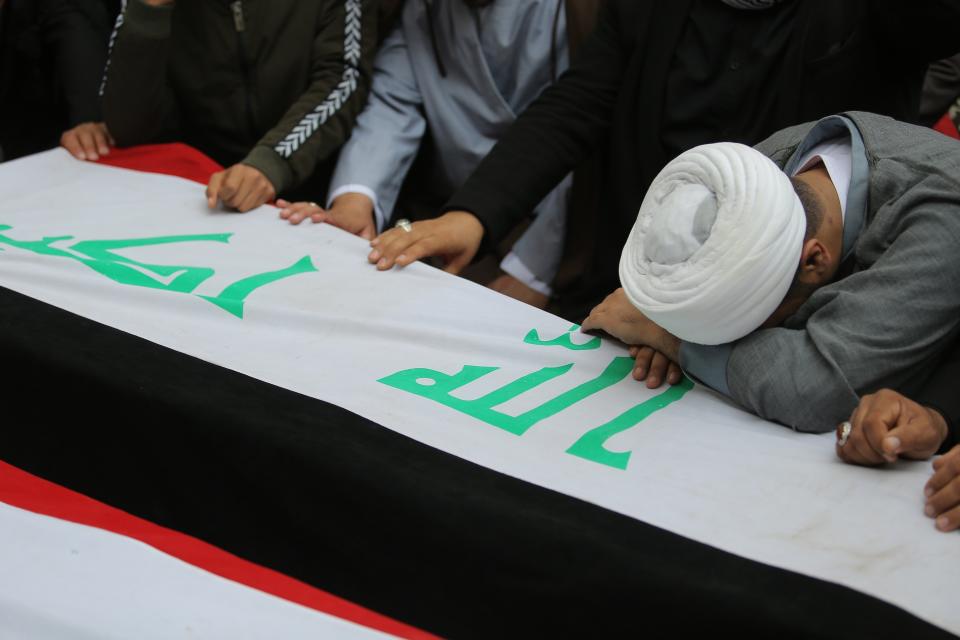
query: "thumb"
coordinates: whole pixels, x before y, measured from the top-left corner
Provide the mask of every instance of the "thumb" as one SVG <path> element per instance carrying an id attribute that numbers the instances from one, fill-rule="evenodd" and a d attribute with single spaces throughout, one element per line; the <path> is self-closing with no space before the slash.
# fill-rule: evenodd
<path id="1" fill-rule="evenodd" d="M 455 254 L 451 255 L 444 269 L 445 272 L 457 275 L 469 264 L 472 256 L 466 251 L 462 251 Z"/>
<path id="2" fill-rule="evenodd" d="M 901 450 L 901 442 L 899 438 L 891 435 L 892 431 L 904 425 L 909 421 L 911 412 L 904 410 L 903 399 L 897 394 L 885 394 L 881 392 L 872 398 L 866 398 L 861 401 L 861 406 L 854 414 L 852 420 L 854 429 L 861 431 L 867 445 L 877 454 L 882 456 L 889 462 L 895 461 Z"/>
<path id="3" fill-rule="evenodd" d="M 894 455 L 912 458 L 926 458 L 934 454 L 940 445 L 940 437 L 936 426 L 928 416 L 923 414 L 914 414 L 907 420 L 900 420 L 896 426 L 888 433 L 883 442 L 884 451 Z"/>
<path id="4" fill-rule="evenodd" d="M 368 224 L 362 228 L 359 234 L 363 239 L 368 240 L 372 240 L 375 235 L 375 226 L 372 224 Z"/>
<path id="5" fill-rule="evenodd" d="M 909 415 L 905 412 L 900 415 L 895 423 L 883 439 L 882 446 L 885 454 L 897 456 L 914 452 L 920 444 L 923 434 L 923 421 L 914 415 Z"/>

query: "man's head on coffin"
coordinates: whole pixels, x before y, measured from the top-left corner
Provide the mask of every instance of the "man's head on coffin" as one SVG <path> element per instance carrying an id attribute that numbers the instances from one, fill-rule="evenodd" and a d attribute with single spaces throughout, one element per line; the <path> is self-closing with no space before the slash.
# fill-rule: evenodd
<path id="1" fill-rule="evenodd" d="M 732 342 L 761 327 L 776 326 L 798 309 L 817 289 L 833 280 L 839 266 L 842 243 L 842 220 L 838 196 L 824 167 L 820 163 L 791 179 L 767 157 L 752 148 L 737 143 L 719 143 L 699 146 L 677 157 L 662 170 L 649 189 L 621 257 L 620 278 L 627 297 L 646 317 L 681 340 L 708 345 Z"/>

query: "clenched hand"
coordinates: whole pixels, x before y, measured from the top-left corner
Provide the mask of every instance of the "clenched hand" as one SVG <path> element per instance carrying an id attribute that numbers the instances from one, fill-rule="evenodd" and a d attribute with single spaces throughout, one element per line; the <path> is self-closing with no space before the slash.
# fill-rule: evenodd
<path id="1" fill-rule="evenodd" d="M 243 213 L 262 205 L 274 199 L 276 195 L 275 187 L 263 173 L 251 166 L 242 164 L 236 164 L 226 170 L 213 174 L 206 191 L 208 207 L 212 209 L 216 207 L 218 200 L 223 202 L 227 206 Z"/>

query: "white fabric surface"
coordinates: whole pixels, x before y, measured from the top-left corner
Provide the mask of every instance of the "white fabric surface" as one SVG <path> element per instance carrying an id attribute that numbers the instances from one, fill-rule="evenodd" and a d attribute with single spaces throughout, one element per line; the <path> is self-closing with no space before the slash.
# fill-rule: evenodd
<path id="1" fill-rule="evenodd" d="M 447 394 L 467 404 L 544 367 L 573 366 L 566 372 L 494 407 L 509 419 L 594 378 L 626 350 L 618 344 L 568 333 L 568 322 L 422 264 L 382 274 L 366 263 L 366 242 L 327 225 L 290 226 L 277 220 L 275 210 L 267 207 L 242 215 L 206 211 L 203 186 L 178 179 L 82 163 L 57 150 L 0 166 L 0 225 L 12 226 L 0 234 L 23 240 L 72 235 L 78 240 L 231 232 L 229 242 L 190 242 L 119 249 L 115 252 L 144 263 L 207 266 L 216 271 L 191 294 L 119 284 L 79 262 L 0 244 L 0 284 L 94 320 L 290 390 L 335 403 L 416 440 L 484 466 L 599 505 L 741 556 L 846 585 L 893 603 L 935 624 L 960 633 L 954 570 L 960 561 L 957 536 L 940 534 L 923 514 L 923 487 L 930 474 L 929 463 L 902 463 L 883 471 L 843 465 L 834 455 L 834 437 L 799 434 L 749 415 L 699 386 L 678 401 L 606 440 L 609 452 L 632 452 L 623 469 L 568 454 L 571 444 L 656 394 L 628 377 L 541 421 L 520 437 L 428 398 L 377 382 L 397 372 L 420 368 L 442 381 L 469 365 L 491 367 L 487 374 Z M 278 281 L 250 294 L 241 320 L 195 294 L 215 295 L 235 280 L 292 264 L 308 255 L 318 270 Z M 61 240 L 52 246 L 72 248 L 75 240 Z M 565 343 L 597 347 L 572 350 Z"/>
<path id="2" fill-rule="evenodd" d="M 313 638 L 376 639 L 390 636 L 282 599 L 220 577 L 179 560 L 137 540 L 102 530 L 30 512 L 0 502 L 0 640 L 158 639 L 197 638 Z"/>
<path id="3" fill-rule="evenodd" d="M 685 342 L 708 345 L 727 343 L 745 336 L 766 321 L 783 299 L 798 268 L 806 222 L 803 209 L 786 175 L 770 160 L 749 146 L 733 143 L 701 145 L 678 156 L 658 174 L 643 201 L 638 217 L 624 248 L 620 264 L 620 280 L 631 303 L 660 326 Z"/>

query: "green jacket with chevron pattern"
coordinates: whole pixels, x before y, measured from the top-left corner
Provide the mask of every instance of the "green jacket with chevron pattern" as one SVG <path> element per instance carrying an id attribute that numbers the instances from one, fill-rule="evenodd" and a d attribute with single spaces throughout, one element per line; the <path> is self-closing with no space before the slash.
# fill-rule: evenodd
<path id="1" fill-rule="evenodd" d="M 259 169 L 281 194 L 310 180 L 319 164 L 334 155 L 349 135 L 355 119 L 365 104 L 376 41 L 376 0 L 320 0 L 305 2 L 294 0 L 194 0 L 156 7 L 139 0 L 128 0 L 111 38 L 110 52 L 101 88 L 105 123 L 120 146 L 175 140 L 193 145 L 227 167 L 240 161 Z"/>

